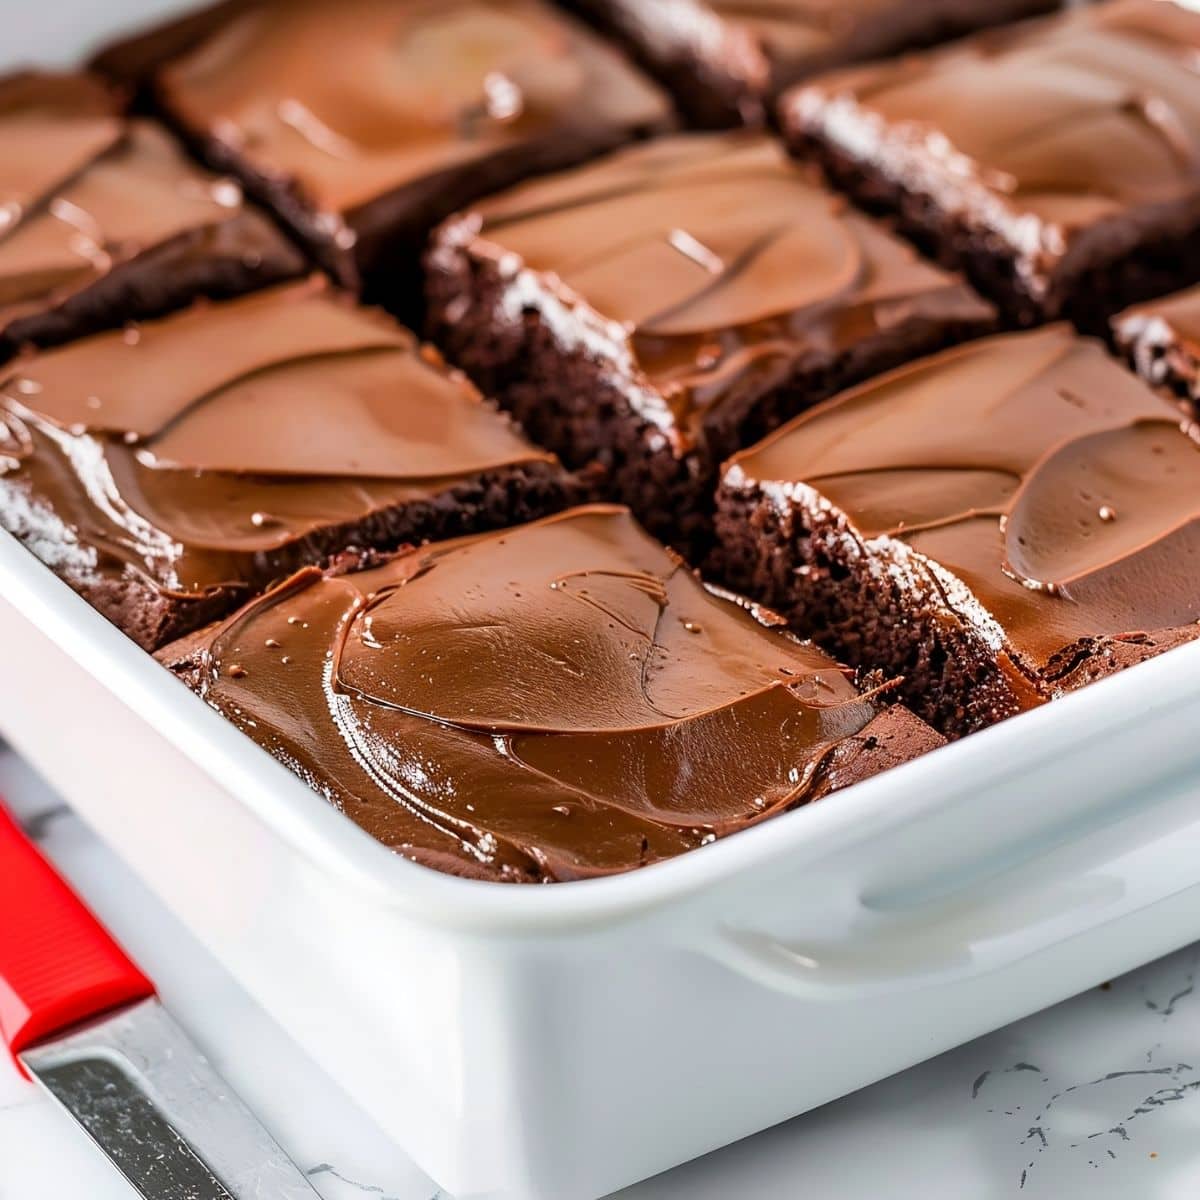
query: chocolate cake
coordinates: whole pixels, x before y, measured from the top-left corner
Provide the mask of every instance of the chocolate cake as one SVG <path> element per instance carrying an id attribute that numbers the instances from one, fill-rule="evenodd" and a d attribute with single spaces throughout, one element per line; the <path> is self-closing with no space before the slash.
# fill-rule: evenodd
<path id="1" fill-rule="evenodd" d="M 869 59 L 886 57 L 984 28 L 1059 8 L 1058 0 L 671 0 L 567 0 L 568 4 L 621 41 L 642 64 L 665 83 L 693 122 L 707 128 L 761 122 L 782 89 L 821 71 Z"/>
<path id="2" fill-rule="evenodd" d="M 609 468 L 611 494 L 632 507 L 651 532 L 690 552 L 706 538 L 717 466 L 724 457 L 843 385 L 991 328 L 994 313 L 957 278 L 935 268 L 789 163 L 777 144 L 762 134 L 742 133 L 681 135 L 626 149 L 598 162 L 493 196 L 443 225 L 430 248 L 427 278 L 430 330 L 451 356 L 523 423 L 532 437 L 576 467 L 597 460 Z"/>
<path id="3" fill-rule="evenodd" d="M 141 645 L 151 649 L 228 611 L 248 595 L 302 566 L 353 553 L 500 526 L 555 511 L 576 496 L 575 486 L 550 455 L 534 448 L 460 376 L 445 369 L 403 328 L 378 312 L 355 308 L 315 279 L 80 341 L 14 364 L 0 388 L 0 524 Z"/>
<path id="4" fill-rule="evenodd" d="M 382 566 L 356 573 L 301 572 L 215 627 L 164 650 L 159 656 L 214 707 L 380 841 L 416 862 L 457 874 L 506 882 L 547 882 L 607 875 L 666 859 L 844 788 L 940 744 L 940 737 L 881 693 L 862 695 L 828 656 L 769 624 L 769 617 L 706 587 L 674 556 L 646 535 L 623 508 L 593 505 L 507 531 L 456 540 L 401 554 Z"/>
<path id="5" fill-rule="evenodd" d="M 201 297 L 231 297 L 305 272 L 305 259 L 266 216 L 243 204 L 240 186 L 195 167 L 165 131 L 145 120 L 124 118 L 119 96 L 88 75 L 30 73 L 0 77 L 0 159 L 4 164 L 0 190 L 0 358 L 8 358 L 24 344 L 54 344 L 132 320 L 162 315 Z"/>
<path id="6" fill-rule="evenodd" d="M 343 0 L 246 0 L 185 18 L 184 28 L 169 26 L 107 51 L 96 61 L 121 75 L 147 78 L 158 108 L 191 138 L 213 164 L 233 172 L 300 236 L 320 263 L 341 282 L 408 309 L 414 301 L 420 248 L 430 227 L 465 203 L 536 173 L 571 164 L 671 124 L 673 110 L 667 95 L 588 28 L 542 0 Z"/>
<path id="7" fill-rule="evenodd" d="M 848 662 L 905 678 L 901 695 L 918 714 L 949 735 L 965 734 L 1200 634 L 1200 444 L 1179 411 L 1109 356 L 1101 343 L 1059 326 L 998 336 L 927 358 L 830 400 L 729 462 L 718 497 L 716 576 L 777 610 Z"/>
<path id="8" fill-rule="evenodd" d="M 978 287 L 1020 324 L 1066 315 L 1087 330 L 1104 331 L 1108 316 L 1126 305 L 1200 280 L 1200 73 L 1200 14 L 1165 0 L 1117 0 L 1004 30 L 987 33 L 942 50 L 825 76 L 787 94 L 779 115 L 795 151 L 817 157 L 832 178 L 868 208 L 894 213 L 905 230 L 951 265 L 962 265 Z"/>
<path id="9" fill-rule="evenodd" d="M 1194 413 L 1200 403 L 1200 286 L 1128 309 L 1113 319 L 1112 330 L 1116 344 L 1130 359 L 1138 372 L 1151 383 L 1165 386 L 1185 400 Z"/>

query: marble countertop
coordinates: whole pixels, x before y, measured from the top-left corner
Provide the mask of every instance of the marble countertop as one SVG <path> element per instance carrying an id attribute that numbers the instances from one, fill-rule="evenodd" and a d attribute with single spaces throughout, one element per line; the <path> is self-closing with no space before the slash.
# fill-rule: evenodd
<path id="1" fill-rule="evenodd" d="M 1200 996 L 1195 989 L 1199 944 L 757 1137 L 621 1193 L 620 1200 L 778 1200 L 779 1196 L 944 1200 L 1089 1196 L 1089 1200 L 1192 1200 L 1200 1191 Z M 40 844 L 157 983 L 167 1004 L 311 1179 L 323 1200 L 434 1200 L 440 1193 L 239 989 L 162 907 L 11 752 L 0 752 L 0 792 Z M 8 1064 L 0 1060 L 0 1200 L 129 1200 L 134 1195 L 70 1123 Z"/>

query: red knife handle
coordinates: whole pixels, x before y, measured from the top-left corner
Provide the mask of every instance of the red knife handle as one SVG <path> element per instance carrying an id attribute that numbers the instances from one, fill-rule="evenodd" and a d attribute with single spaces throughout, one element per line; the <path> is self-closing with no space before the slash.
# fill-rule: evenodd
<path id="1" fill-rule="evenodd" d="M 13 1053 L 79 1022 L 155 994 L 151 984 L 7 814 L 0 807 L 0 1035 Z"/>

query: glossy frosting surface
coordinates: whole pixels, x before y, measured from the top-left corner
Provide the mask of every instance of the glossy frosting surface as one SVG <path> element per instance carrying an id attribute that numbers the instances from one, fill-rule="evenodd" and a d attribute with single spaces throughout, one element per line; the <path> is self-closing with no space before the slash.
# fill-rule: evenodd
<path id="1" fill-rule="evenodd" d="M 376 837 L 416 860 L 457 873 L 504 880 L 559 880 L 616 872 L 677 854 L 848 782 L 844 749 L 880 712 L 823 653 L 763 624 L 740 606 L 707 590 L 681 562 L 643 532 L 624 509 L 594 506 L 498 533 L 431 545 L 368 571 L 337 577 L 309 571 L 249 605 L 204 639 L 193 683 L 207 700 Z"/>
<path id="2" fill-rule="evenodd" d="M 827 403 L 734 460 L 731 477 L 776 486 L 803 481 L 835 505 L 865 538 L 899 539 L 956 575 L 999 623 L 1014 652 L 1036 671 L 1058 649 L 1080 637 L 1186 625 L 1200 619 L 1200 445 L 1177 411 L 1108 355 L 1099 342 L 1077 337 L 1062 325 L 1037 331 L 991 338 L 913 364 Z"/>
<path id="3" fill-rule="evenodd" d="M 413 181 L 523 147 L 570 143 L 599 128 L 633 131 L 666 120 L 670 108 L 663 94 L 588 30 L 539 0 L 348 0 L 269 0 L 239 6 L 213 34 L 162 70 L 158 86 L 169 108 L 189 127 L 223 143 L 263 174 L 296 182 L 309 203 L 328 215 L 344 214 Z"/>
<path id="4" fill-rule="evenodd" d="M 801 106 L 819 107 L 821 97 L 852 95 L 866 115 L 864 139 L 851 153 L 857 153 L 875 137 L 874 122 L 886 123 L 888 139 L 924 154 L 940 200 L 957 187 L 986 189 L 993 205 L 1031 215 L 1054 227 L 1049 235 L 1030 228 L 1012 230 L 1009 236 L 1042 257 L 1060 257 L 1073 231 L 1126 210 L 1200 195 L 1200 16 L 1167 0 L 1116 0 L 1112 3 L 1083 6 L 1072 14 L 979 36 L 940 52 L 870 66 L 815 81 L 810 102 L 799 96 Z M 837 141 L 840 123 L 827 126 Z"/>
<path id="5" fill-rule="evenodd" d="M 172 138 L 148 121 L 122 119 L 116 99 L 98 83 L 83 76 L 28 75 L 0 79 L 0 330 L 19 318 L 55 305 L 92 284 L 129 259 L 180 234 L 226 222 L 244 212 L 240 188 L 233 181 L 215 178 L 191 164 Z"/>
<path id="6" fill-rule="evenodd" d="M 222 304 L 203 305 L 160 321 L 90 338 L 15 364 L 0 391 L 0 480 L 6 473 L 17 486 L 0 491 L 0 523 L 76 574 L 133 570 L 169 590 L 193 592 L 264 575 L 273 553 L 322 529 L 358 522 L 382 508 L 438 493 L 457 481 L 503 465 L 552 460 L 532 447 L 463 380 L 426 359 L 409 332 L 376 311 L 352 307 L 316 279 Z"/>
<path id="7" fill-rule="evenodd" d="M 913 316 L 983 323 L 991 311 L 956 278 L 919 259 L 914 252 L 793 166 L 773 139 L 753 134 L 679 136 L 627 149 L 596 163 L 513 189 L 478 205 L 482 238 L 534 271 L 552 274 L 624 338 L 633 365 L 664 398 L 679 426 L 693 434 L 713 405 L 736 388 L 753 389 L 755 378 L 784 379 L 799 359 L 823 362 Z"/>

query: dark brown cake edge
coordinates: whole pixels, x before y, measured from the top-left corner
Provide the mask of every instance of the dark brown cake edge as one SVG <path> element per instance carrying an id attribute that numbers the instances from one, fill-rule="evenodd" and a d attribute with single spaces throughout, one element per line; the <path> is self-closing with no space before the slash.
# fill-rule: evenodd
<path id="1" fill-rule="evenodd" d="M 606 470 L 609 493 L 630 507 L 649 531 L 697 562 L 711 546 L 713 498 L 721 461 L 811 406 L 856 383 L 925 355 L 994 331 L 993 311 L 981 301 L 975 316 L 912 315 L 830 357 L 814 353 L 781 360 L 775 373 L 760 372 L 739 391 L 730 391 L 712 411 L 696 444 L 681 445 L 678 431 L 669 432 L 639 410 L 637 396 L 653 392 L 651 385 L 620 367 L 622 350 L 607 331 L 609 323 L 564 288 L 510 260 L 501 247 L 480 251 L 471 214 L 450 219 L 435 233 L 426 256 L 427 335 L 484 391 L 514 415 L 532 439 L 554 451 L 571 468 L 598 463 Z M 602 357 L 589 347 L 609 342 Z M 577 340 L 561 330 L 576 325 Z"/>
<path id="2" fill-rule="evenodd" d="M 1200 408 L 1200 359 L 1174 332 L 1166 321 L 1156 319 L 1151 312 L 1140 312 L 1135 309 L 1117 314 L 1110 323 L 1110 342 L 1138 375 L 1153 387 L 1168 392 L 1182 401 L 1190 415 L 1196 416 Z"/>
<path id="3" fill-rule="evenodd" d="M 1059 650 L 1048 660 L 1042 675 L 1055 696 L 1064 694 L 1154 658 L 1168 651 L 1200 639 L 1200 624 L 1165 629 L 1083 638 Z"/>
<path id="4" fill-rule="evenodd" d="M 731 483 L 727 476 L 718 490 L 714 549 L 707 566 L 713 578 L 781 613 L 798 635 L 811 638 L 836 657 L 857 668 L 900 680 L 899 698 L 918 716 L 947 737 L 960 737 L 1047 699 L 948 602 L 943 585 L 921 559 L 896 543 L 890 555 L 882 538 L 867 548 L 846 517 L 805 488 L 797 486 L 786 502 L 774 500 L 753 482 Z"/>
<path id="5" fill-rule="evenodd" d="M 946 744 L 947 739 L 912 712 L 899 703 L 884 708 L 857 734 L 846 738 L 834 747 L 826 764 L 825 784 L 810 801 L 815 802 L 919 757 Z"/>
<path id="6" fill-rule="evenodd" d="M 0 353 L 13 354 L 24 345 L 51 346 L 131 322 L 156 318 L 183 308 L 198 299 L 226 300 L 304 275 L 310 268 L 302 253 L 279 232 L 266 215 L 249 209 L 224 221 L 181 233 L 114 267 L 94 283 L 48 309 L 15 320 L 8 325 L 0 339 Z"/>
<path id="7" fill-rule="evenodd" d="M 713 469 L 694 455 L 676 455 L 664 430 L 637 411 L 631 394 L 635 385 L 614 368 L 617 350 L 605 364 L 581 347 L 565 346 L 554 328 L 569 321 L 599 338 L 607 338 L 598 319 L 569 299 L 560 300 L 539 284 L 520 303 L 512 300 L 517 283 L 495 260 L 470 253 L 471 219 L 461 217 L 442 226 L 427 255 L 426 290 L 429 335 L 481 389 L 515 417 L 530 438 L 556 453 L 569 468 L 582 469 L 595 465 L 604 470 L 607 493 L 628 505 L 652 534 L 687 551 L 705 541 L 708 529 L 705 481 Z M 557 312 L 552 321 L 545 314 L 552 307 Z"/>
<path id="8" fill-rule="evenodd" d="M 1105 259 L 1096 256 L 1054 274 L 1044 296 L 1034 295 L 1017 271 L 1015 251 L 992 231 L 973 224 L 968 217 L 945 212 L 930 195 L 909 189 L 874 166 L 849 155 L 795 115 L 794 108 L 785 95 L 778 112 L 788 148 L 796 158 L 816 161 L 831 184 L 868 212 L 893 218 L 896 229 L 914 243 L 920 250 L 949 269 L 961 270 L 977 289 L 996 304 L 1009 324 L 1022 327 L 1065 317 L 1084 333 L 1107 336 L 1111 316 L 1130 305 L 1180 289 L 1200 279 L 1200 199 L 1181 207 L 1176 220 L 1157 233 L 1144 236 L 1132 250 Z"/>
<path id="9" fill-rule="evenodd" d="M 700 48 L 691 28 L 678 30 L 682 17 L 663 6 L 659 27 L 651 29 L 648 24 L 659 15 L 653 4 L 635 14 L 627 0 L 561 0 L 564 6 L 618 44 L 646 72 L 667 88 L 692 128 L 715 129 L 764 124 L 767 114 L 764 98 L 771 69 L 758 39 L 711 12 L 712 24 L 723 31 L 718 45 L 708 53 Z M 710 13 L 704 0 L 696 0 L 693 21 L 702 22 Z"/>
<path id="10" fill-rule="evenodd" d="M 532 462 L 494 470 L 460 482 L 432 496 L 384 508 L 354 522 L 322 528 L 271 553 L 258 555 L 247 578 L 198 593 L 182 593 L 165 588 L 147 576 L 127 567 L 119 573 L 55 571 L 58 576 L 140 646 L 150 652 L 230 612 L 246 599 L 306 566 L 329 566 L 348 553 L 363 564 L 408 544 L 445 540 L 470 533 L 485 532 L 535 520 L 591 498 L 593 486 L 585 476 L 565 472 L 557 463 Z M 19 529 L 8 530 L 37 556 L 30 539 Z M 77 541 L 76 535 L 56 520 L 63 540 Z M 0 478 L 0 490 L 20 484 Z M 38 539 L 47 540 L 44 529 Z"/>
<path id="11" fill-rule="evenodd" d="M 900 679 L 899 694 L 904 703 L 933 728 L 954 739 L 1200 638 L 1200 625 L 1081 638 L 1055 652 L 1032 680 L 951 602 L 930 564 L 902 545 L 880 537 L 867 548 L 846 517 L 800 485 L 783 505 L 753 483 L 725 481 L 719 490 L 715 523 L 716 544 L 707 567 L 713 578 L 779 612 L 800 636 L 809 636 L 836 657 L 862 670 Z"/>

